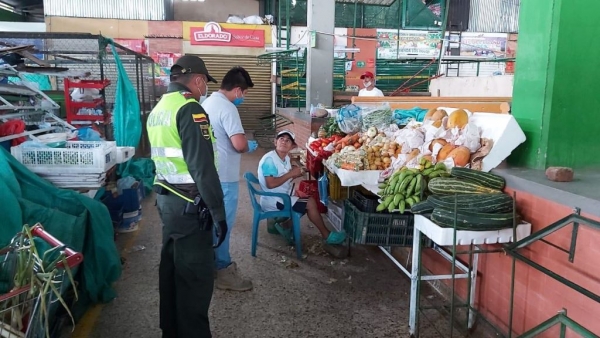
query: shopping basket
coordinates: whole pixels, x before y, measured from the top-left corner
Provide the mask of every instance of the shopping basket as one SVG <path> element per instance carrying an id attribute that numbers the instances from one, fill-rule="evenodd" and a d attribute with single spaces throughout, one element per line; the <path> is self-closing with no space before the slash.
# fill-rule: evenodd
<path id="1" fill-rule="evenodd" d="M 16 236 L 8 247 L 0 250 L 0 289 L 3 293 L 0 297 L 0 338 L 39 338 L 46 337 L 50 326 L 53 322 L 53 315 L 62 301 L 59 297 L 64 294 L 67 288 L 71 286 L 66 280 L 69 274 L 65 268 L 65 262 L 69 270 L 80 264 L 83 260 L 83 255 L 68 248 L 62 243 L 45 231 L 40 224 L 36 224 L 27 234 L 21 233 Z M 30 250 L 38 246 L 46 246 L 52 249 L 44 252 L 42 260 L 24 259 L 23 251 Z M 49 265 L 44 263 L 48 252 L 61 255 Z M 27 280 L 22 278 L 27 272 L 31 273 L 29 282 L 20 285 L 15 280 Z M 22 271 L 16 271 L 19 264 L 28 267 Z M 55 267 L 51 274 L 47 268 L 50 266 Z M 39 245 L 35 243 L 44 243 Z"/>

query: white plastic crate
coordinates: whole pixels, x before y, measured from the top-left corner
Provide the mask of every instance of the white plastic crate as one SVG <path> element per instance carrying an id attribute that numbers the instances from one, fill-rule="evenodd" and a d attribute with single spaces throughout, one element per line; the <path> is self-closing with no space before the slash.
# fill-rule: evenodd
<path id="1" fill-rule="evenodd" d="M 46 174 L 51 173 L 72 174 L 89 173 L 101 173 L 105 172 L 115 165 L 117 161 L 116 143 L 109 141 L 68 141 L 65 148 L 25 148 L 21 146 L 11 148 L 11 153 L 16 159 L 27 167 L 33 172 Z"/>
<path id="2" fill-rule="evenodd" d="M 343 227 L 343 217 L 344 215 L 343 210 L 343 206 L 340 206 L 335 203 L 331 201 L 329 201 L 328 206 L 327 217 L 329 220 L 331 224 L 337 231 L 341 231 Z"/>
<path id="3" fill-rule="evenodd" d="M 135 147 L 117 147 L 117 163 L 123 163 L 129 161 L 135 154 Z"/>

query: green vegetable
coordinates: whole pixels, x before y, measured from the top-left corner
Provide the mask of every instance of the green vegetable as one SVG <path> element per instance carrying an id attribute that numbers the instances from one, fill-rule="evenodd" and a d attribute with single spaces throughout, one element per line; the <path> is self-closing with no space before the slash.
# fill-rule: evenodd
<path id="1" fill-rule="evenodd" d="M 513 213 L 496 213 L 492 214 L 488 213 L 476 213 L 463 210 L 459 210 L 455 213 L 451 210 L 443 208 L 435 208 L 431 216 L 431 220 L 442 227 L 454 227 L 455 218 L 456 216 L 456 228 L 460 230 L 481 231 L 497 230 L 512 227 L 514 219 Z"/>
<path id="2" fill-rule="evenodd" d="M 512 212 L 513 208 L 513 198 L 506 194 L 493 193 L 495 194 L 470 194 L 444 195 L 430 195 L 427 200 L 436 207 L 439 207 L 454 210 L 455 206 L 459 210 L 464 210 L 473 212 L 490 213 L 505 213 Z"/>
<path id="3" fill-rule="evenodd" d="M 500 176 L 491 173 L 483 172 L 467 168 L 455 167 L 451 169 L 451 175 L 457 178 L 464 179 L 484 186 L 489 188 L 501 190 L 504 188 L 506 183 L 504 178 Z"/>
<path id="4" fill-rule="evenodd" d="M 428 186 L 429 191 L 434 194 L 446 195 L 457 194 L 484 194 L 501 193 L 501 191 L 493 189 L 488 188 L 478 184 L 467 181 L 454 178 L 445 178 L 437 177 L 439 178 L 434 178 L 429 181 Z"/>

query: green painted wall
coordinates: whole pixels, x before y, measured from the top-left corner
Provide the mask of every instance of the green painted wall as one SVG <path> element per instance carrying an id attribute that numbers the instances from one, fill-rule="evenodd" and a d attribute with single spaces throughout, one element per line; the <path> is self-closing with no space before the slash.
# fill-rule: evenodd
<path id="1" fill-rule="evenodd" d="M 597 14 L 600 7 L 600 3 L 596 0 L 562 0 L 560 7 L 559 31 L 557 43 L 556 66 L 554 77 L 554 87 L 552 99 L 552 112 L 550 119 L 548 134 L 547 165 L 555 166 L 586 167 L 600 165 L 600 144 L 597 140 L 600 133 L 600 44 L 597 39 L 600 35 L 600 27 Z"/>
<path id="2" fill-rule="evenodd" d="M 566 166 L 578 168 L 600 164 L 600 157 L 590 155 L 599 152 L 598 142 L 593 142 L 592 138 L 600 133 L 600 116 L 597 110 L 600 103 L 600 91 L 597 83 L 600 76 L 600 67 L 596 66 L 600 57 L 600 45 L 596 42 L 600 32 L 600 26 L 592 8 L 600 8 L 600 3 L 593 0 L 570 1 L 566 0 L 549 0 L 545 1 L 521 1 L 520 15 L 519 48 L 517 56 L 513 97 L 513 114 L 526 134 L 528 140 L 517 149 L 509 159 L 509 164 L 538 169 L 544 169 L 550 166 Z"/>

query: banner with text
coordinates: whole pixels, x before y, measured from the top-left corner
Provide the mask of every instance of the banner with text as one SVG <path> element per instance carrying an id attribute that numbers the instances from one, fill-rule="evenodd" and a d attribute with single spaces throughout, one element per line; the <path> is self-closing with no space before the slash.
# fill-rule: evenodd
<path id="1" fill-rule="evenodd" d="M 265 47 L 265 35 L 264 30 L 250 29 L 242 29 L 222 28 L 220 24 L 215 22 L 208 22 L 202 27 L 190 27 L 190 44 L 193 45 L 218 46 L 239 47 L 251 47 L 260 48 Z"/>

